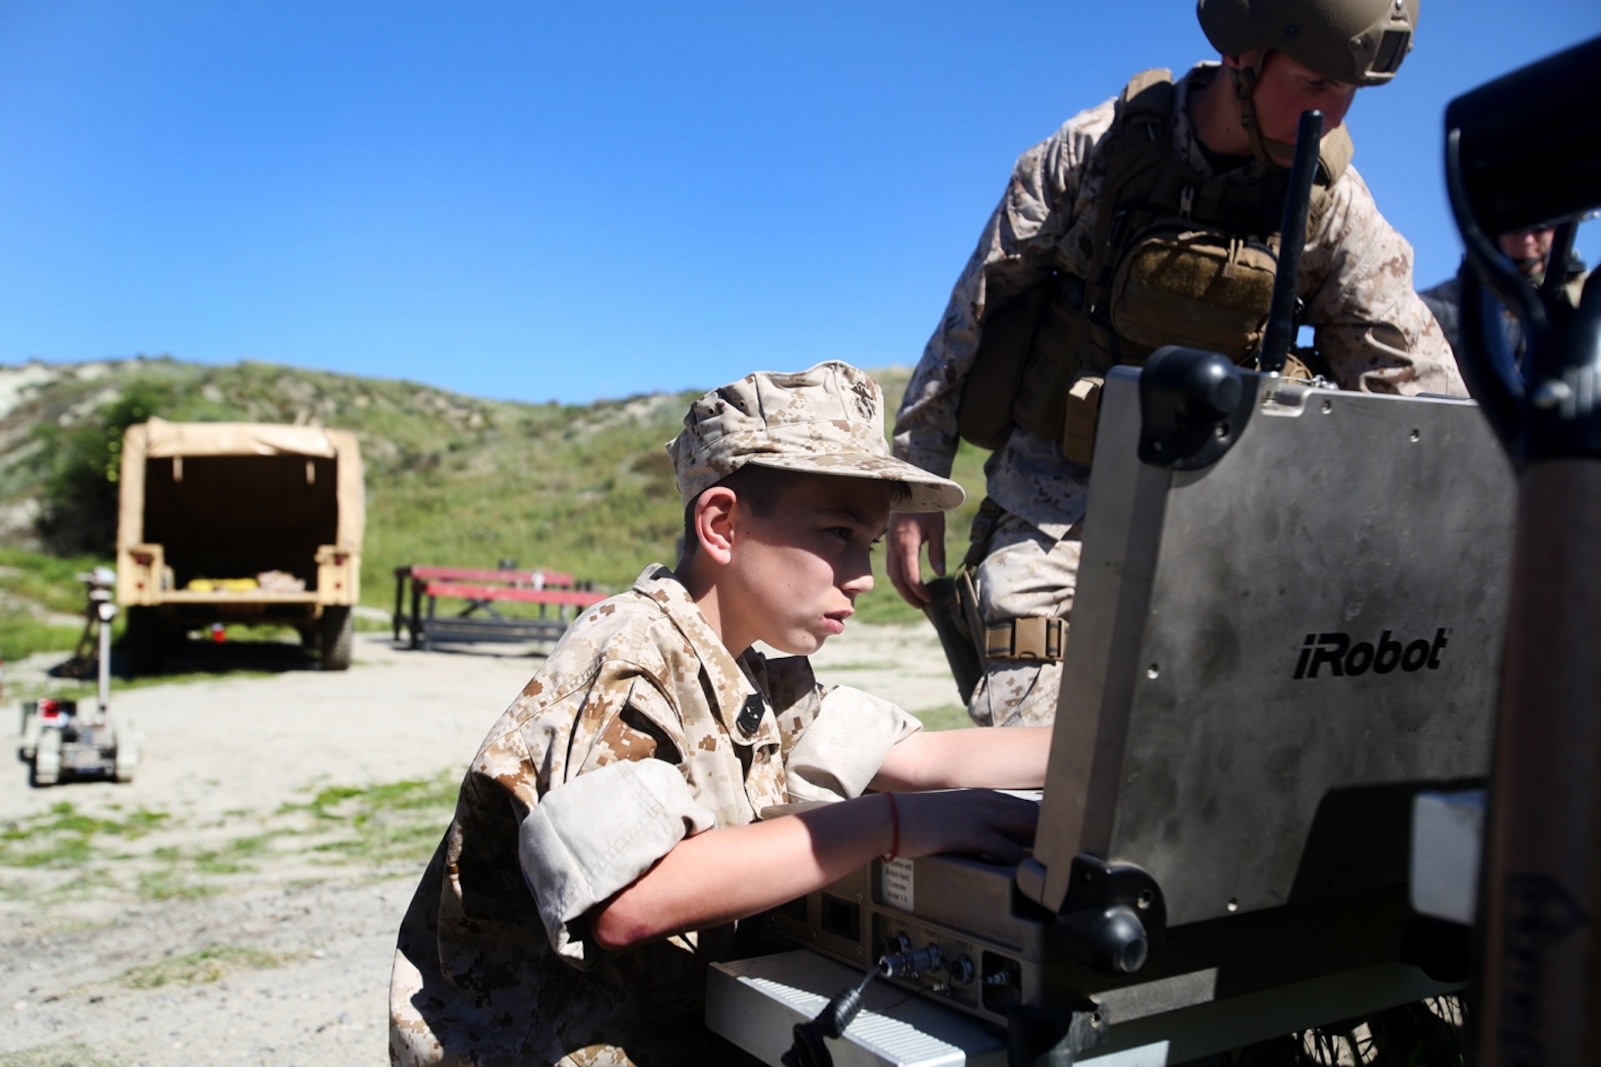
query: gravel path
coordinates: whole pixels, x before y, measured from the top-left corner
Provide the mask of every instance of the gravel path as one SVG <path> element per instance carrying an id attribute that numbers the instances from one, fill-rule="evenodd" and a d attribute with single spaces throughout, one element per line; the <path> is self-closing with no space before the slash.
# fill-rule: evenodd
<path id="1" fill-rule="evenodd" d="M 0 1067 L 199 1064 L 334 1067 L 385 1063 L 385 997 L 395 931 L 418 874 L 444 826 L 458 777 L 489 726 L 539 664 L 524 648 L 497 646 L 427 653 L 398 650 L 384 634 L 362 633 L 350 671 L 321 674 L 289 646 L 197 646 L 187 668 L 228 672 L 186 684 L 113 688 L 112 708 L 137 724 L 145 743 L 134 782 L 73 781 L 47 789 L 30 788 L 24 763 L 0 778 L 0 960 Z M 891 697 L 910 710 L 952 721 L 958 697 L 929 628 L 856 626 L 816 658 L 820 676 Z M 6 716 L 17 714 L 16 694 L 62 656 L 6 664 Z"/>

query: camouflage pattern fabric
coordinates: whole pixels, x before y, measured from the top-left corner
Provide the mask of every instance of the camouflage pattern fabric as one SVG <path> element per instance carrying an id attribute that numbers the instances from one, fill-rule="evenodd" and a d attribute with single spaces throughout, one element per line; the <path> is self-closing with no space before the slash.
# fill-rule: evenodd
<path id="1" fill-rule="evenodd" d="M 1078 115 L 1018 160 L 1006 191 L 955 286 L 942 321 L 927 346 L 909 384 L 895 424 L 894 454 L 932 472 L 948 476 L 957 446 L 957 408 L 979 338 L 979 319 L 986 305 L 1005 302 L 1057 269 L 1082 276 L 1101 207 L 1098 197 L 1104 176 L 1095 164 L 1094 147 L 1113 119 L 1113 100 Z M 1412 247 L 1383 219 L 1358 172 L 1349 168 L 1329 190 L 1331 203 L 1317 230 L 1308 234 L 1297 289 L 1306 306 L 1304 321 L 1315 328 L 1318 347 L 1342 388 L 1405 394 L 1429 392 L 1465 395 L 1465 389 L 1434 318 L 1412 289 Z M 1067 467 L 1052 443 L 1017 429 L 987 465 L 988 494 L 1006 510 L 1057 538 L 1082 517 L 1088 469 Z M 1215 64 L 1202 64 L 1180 80 L 1173 132 L 1174 152 L 1199 171 L 1213 172 L 1187 117 L 1185 101 L 1219 70 Z M 1270 176 L 1263 164 L 1252 162 L 1227 173 L 1224 180 L 1263 181 Z"/>
<path id="2" fill-rule="evenodd" d="M 949 475 L 958 445 L 957 410 L 979 341 L 984 307 L 1003 304 L 1055 271 L 1084 276 L 1100 212 L 1105 170 L 1094 149 L 1113 121 L 1115 102 L 1111 100 L 1071 118 L 1051 137 L 1025 152 L 1017 161 L 1007 189 L 955 285 L 946 310 L 909 382 L 896 422 L 893 451 L 899 457 L 941 475 Z M 1306 241 L 1296 290 L 1306 306 L 1303 321 L 1314 327 L 1317 346 L 1341 388 L 1409 395 L 1426 392 L 1467 395 L 1453 357 L 1433 316 L 1413 290 L 1411 246 L 1384 220 L 1356 169 L 1350 166 L 1329 188 L 1329 206 Z M 1014 426 L 1008 441 L 986 461 L 986 493 L 1003 509 L 1052 540 L 1060 540 L 1084 517 L 1090 469 L 1064 461 L 1056 444 Z M 1215 173 L 1197 139 L 1185 105 L 1221 68 L 1201 63 L 1179 82 L 1171 139 L 1176 157 L 1202 173 Z M 1253 160 L 1226 173 L 1222 179 L 1249 182 L 1283 178 Z M 1027 689 L 1034 699 L 1054 708 L 1055 697 L 1043 689 L 1048 679 L 1007 681 L 1009 695 Z M 1018 569 L 1007 565 L 991 577 L 992 604 L 1009 599 L 995 583 Z M 1065 617 L 1072 590 L 1068 587 L 1043 615 Z"/>
<path id="3" fill-rule="evenodd" d="M 977 568 L 975 577 L 980 615 L 987 623 L 1036 616 L 1070 618 L 1081 548 L 1077 525 L 1064 538 L 1053 538 L 1013 515 L 1003 515 L 996 523 L 989 542 L 989 552 Z M 1054 722 L 1062 667 L 1061 661 L 1011 660 L 991 657 L 968 702 L 969 717 L 978 726 L 1040 725 Z"/>
<path id="4" fill-rule="evenodd" d="M 737 954 L 735 926 L 692 932 L 616 954 L 603 953 L 588 940 L 584 913 L 641 875 L 683 837 L 712 827 L 751 823 L 763 809 L 793 798 L 856 795 L 876 771 L 889 747 L 919 726 L 902 710 L 848 688 L 821 688 L 804 658 L 731 657 L 671 571 L 652 565 L 630 591 L 587 610 L 491 730 L 463 780 L 453 820 L 420 883 L 400 928 L 390 990 L 390 1057 L 393 1064 L 689 1065 L 710 1062 L 703 1020 L 704 967 Z M 791 761 L 808 781 L 790 775 Z"/>
<path id="5" fill-rule="evenodd" d="M 893 510 L 907 512 L 945 511 L 959 506 L 965 497 L 960 485 L 893 457 L 883 431 L 884 404 L 881 389 L 870 376 L 849 364 L 829 360 L 797 373 L 758 372 L 702 396 L 686 412 L 683 431 L 667 444 L 683 503 L 689 504 L 698 494 L 747 464 L 811 473 L 903 482 L 909 495 L 893 501 Z"/>

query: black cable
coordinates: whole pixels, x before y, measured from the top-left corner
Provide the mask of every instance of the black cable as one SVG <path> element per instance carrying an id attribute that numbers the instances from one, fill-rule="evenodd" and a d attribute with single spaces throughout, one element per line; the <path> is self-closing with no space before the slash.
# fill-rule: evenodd
<path id="1" fill-rule="evenodd" d="M 824 1038 L 840 1038 L 861 1010 L 864 990 L 878 972 L 870 969 L 855 988 L 848 987 L 835 994 L 813 1020 L 795 1024 L 793 1031 L 794 1039 L 791 1049 L 780 1057 L 784 1067 L 833 1067 L 833 1062 Z"/>

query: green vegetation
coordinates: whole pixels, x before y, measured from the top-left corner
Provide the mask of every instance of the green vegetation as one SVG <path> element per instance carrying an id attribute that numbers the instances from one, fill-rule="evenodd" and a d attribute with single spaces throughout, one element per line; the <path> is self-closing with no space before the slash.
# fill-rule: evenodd
<path id="1" fill-rule="evenodd" d="M 217 945 L 195 952 L 163 960 L 158 963 L 131 968 L 118 977 L 118 983 L 133 989 L 145 990 L 170 985 L 194 985 L 215 983 L 231 972 L 248 969 L 260 970 L 273 968 L 292 961 L 298 957 L 242 946 Z"/>
<path id="2" fill-rule="evenodd" d="M 969 727 L 973 725 L 972 721 L 965 706 L 953 704 L 914 713 L 927 731 L 937 731 Z"/>
<path id="3" fill-rule="evenodd" d="M 75 867 L 87 861 L 96 851 L 97 842 L 110 838 L 133 840 L 146 836 L 168 820 L 168 814 L 139 809 L 123 820 L 91 816 L 81 813 L 69 802 L 58 802 L 45 812 L 0 824 L 0 865 L 18 867 Z"/>
<path id="4" fill-rule="evenodd" d="M 53 620 L 50 615 L 84 617 L 86 603 L 83 583 L 75 576 L 93 569 L 97 560 L 84 556 L 61 557 L 28 550 L 0 547 L 0 658 L 15 660 L 34 652 L 73 648 L 83 631 L 83 623 L 65 624 L 64 620 Z"/>
<path id="5" fill-rule="evenodd" d="M 82 616 L 85 610 L 84 586 L 77 576 L 89 572 L 97 564 L 104 565 L 104 559 L 81 555 L 63 557 L 31 551 L 0 547 L 0 591 L 12 596 L 32 601 L 40 607 L 51 611 Z"/>
<path id="6" fill-rule="evenodd" d="M 222 886 L 201 883 L 177 870 L 162 869 L 140 873 L 137 878 L 137 895 L 139 899 L 149 901 L 194 900 L 218 894 L 222 891 Z"/>
<path id="7" fill-rule="evenodd" d="M 82 629 L 58 626 L 41 620 L 28 610 L 12 603 L 0 605 L 0 659 L 15 660 L 36 652 L 73 649 Z"/>
<path id="8" fill-rule="evenodd" d="M 421 867 L 432 853 L 452 815 L 460 779 L 454 769 L 431 779 L 411 779 L 363 788 L 338 786 L 322 789 L 308 804 L 287 806 L 283 812 L 308 811 L 322 826 L 337 826 L 341 832 L 313 848 L 325 860 L 381 867 L 398 864 Z"/>
<path id="9" fill-rule="evenodd" d="M 43 506 L 37 527 L 45 544 L 56 551 L 72 553 L 105 552 L 115 544 L 122 442 L 125 430 L 174 405 L 170 383 L 140 378 L 128 384 L 116 398 L 99 406 L 96 419 L 81 423 L 41 422 L 34 427 L 33 436 L 39 448 L 44 476 Z"/>
<path id="10" fill-rule="evenodd" d="M 299 884 L 337 877 L 379 877 L 422 870 L 453 814 L 459 775 L 453 770 L 428 779 L 409 779 L 363 787 L 321 786 L 305 801 L 290 803 L 267 815 L 233 812 L 220 823 L 200 825 L 146 809 L 91 817 L 64 801 L 44 812 L 0 823 L 0 867 L 15 874 L 0 881 L 0 894 L 12 899 L 60 900 L 107 889 L 141 900 L 195 899 L 223 892 L 243 881 L 258 882 L 264 872 Z"/>
<path id="11" fill-rule="evenodd" d="M 0 1054 L 0 1067 L 119 1067 L 119 1059 L 108 1058 L 90 1046 L 75 1041 L 41 1046 Z"/>
<path id="12" fill-rule="evenodd" d="M 15 607 L 18 597 L 75 614 L 83 612 L 83 591 L 74 574 L 112 561 L 114 505 L 122 428 L 152 415 L 175 421 L 312 422 L 354 431 L 360 443 L 366 472 L 367 516 L 362 575 L 362 603 L 387 610 L 393 608 L 395 567 L 413 563 L 491 567 L 501 560 L 570 573 L 607 591 L 626 588 L 647 563 L 672 561 L 683 519 L 663 443 L 678 431 L 685 407 L 709 382 L 675 395 L 646 395 L 581 407 L 482 400 L 399 380 L 361 378 L 250 362 L 218 367 L 144 357 L 109 363 L 92 376 L 67 365 L 0 421 L 0 429 L 34 427 L 22 446 L 0 454 L 0 508 L 37 507 L 39 536 L 55 555 L 29 551 L 25 534 L 11 534 L 11 548 L 0 549 L 0 608 L 0 657 L 72 646 L 80 630 L 44 625 Z M 970 500 L 947 520 L 947 558 L 954 567 L 965 550 L 967 530 L 982 493 L 982 453 L 963 447 L 954 476 L 970 489 Z M 914 623 L 919 615 L 899 599 L 884 576 L 882 545 L 875 555 L 876 590 L 859 604 L 861 622 Z M 905 369 L 876 370 L 892 417 L 906 383 Z"/>

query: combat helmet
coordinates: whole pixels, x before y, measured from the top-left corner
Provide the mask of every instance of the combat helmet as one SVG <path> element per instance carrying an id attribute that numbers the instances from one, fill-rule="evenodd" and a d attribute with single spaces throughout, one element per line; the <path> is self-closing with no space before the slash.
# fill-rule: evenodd
<path id="1" fill-rule="evenodd" d="M 1410 49 L 1418 18 L 1419 0 L 1197 0 L 1197 15 L 1205 35 L 1222 56 L 1236 56 L 1257 48 L 1279 50 L 1324 76 L 1345 83 L 1364 85 L 1384 84 L 1393 77 Z"/>
<path id="2" fill-rule="evenodd" d="M 1197 15 L 1205 35 L 1222 56 L 1239 56 L 1260 48 L 1252 63 L 1242 69 L 1230 68 L 1242 125 L 1248 134 L 1254 155 L 1265 163 L 1275 163 L 1271 149 L 1286 157 L 1294 147 L 1265 138 L 1255 117 L 1254 93 L 1267 52 L 1277 50 L 1325 77 L 1344 83 L 1368 86 L 1386 83 L 1393 77 L 1411 48 L 1421 0 L 1197 0 Z"/>

